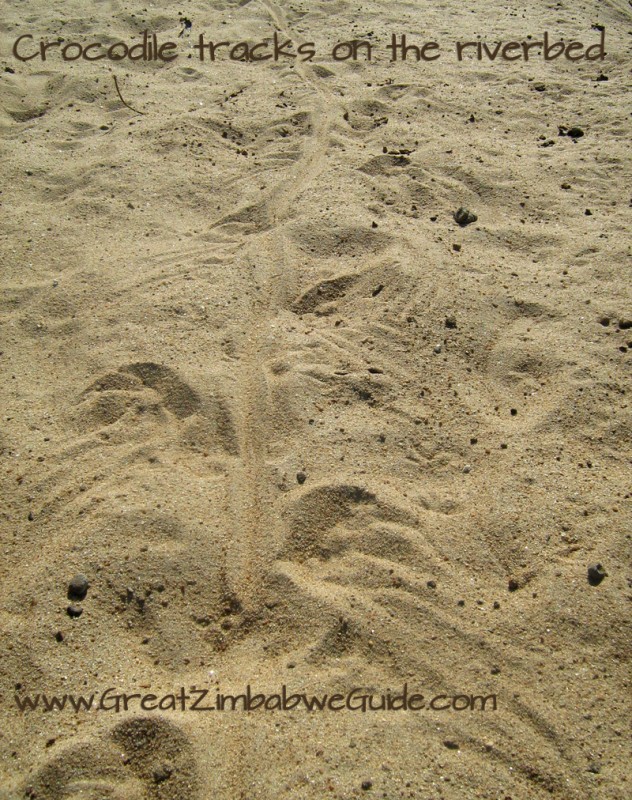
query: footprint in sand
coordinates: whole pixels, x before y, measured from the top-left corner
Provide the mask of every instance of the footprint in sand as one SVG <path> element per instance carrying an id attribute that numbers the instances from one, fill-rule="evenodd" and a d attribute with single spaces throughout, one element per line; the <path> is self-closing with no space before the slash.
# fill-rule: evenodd
<path id="1" fill-rule="evenodd" d="M 195 800 L 199 795 L 199 783 L 197 777 L 197 767 L 190 742 L 178 727 L 163 719 L 138 717 L 126 720 L 115 726 L 99 740 L 72 746 L 52 755 L 47 764 L 26 781 L 20 796 L 26 800 L 122 800 L 181 800 L 186 797 Z"/>

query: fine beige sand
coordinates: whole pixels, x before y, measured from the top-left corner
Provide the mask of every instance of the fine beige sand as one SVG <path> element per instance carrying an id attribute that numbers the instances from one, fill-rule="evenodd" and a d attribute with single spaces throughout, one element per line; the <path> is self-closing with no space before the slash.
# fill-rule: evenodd
<path id="1" fill-rule="evenodd" d="M 155 2 L 5 0 L 0 33 L 1 237 L 1 325 L 0 798 L 51 800 L 246 800 L 351 798 L 624 800 L 630 796 L 630 366 L 632 310 L 630 299 L 629 2 L 621 0 L 509 3 L 492 0 L 421 2 L 283 1 Z M 292 693 L 402 695 L 424 696 L 423 710 L 242 710 L 197 713 L 169 698 L 183 690 L 227 695 Z M 145 29 L 179 45 L 173 63 L 62 61 L 59 52 L 21 63 L 10 53 L 17 36 L 83 42 L 139 42 Z M 456 61 L 454 41 L 520 41 L 544 35 L 598 43 L 605 25 L 605 60 Z M 193 48 L 201 32 L 209 40 L 269 42 L 276 29 L 283 38 L 318 45 L 313 62 L 200 62 Z M 101 696 L 153 694 L 163 706 L 45 711 L 42 696 Z M 442 44 L 438 62 L 390 62 L 384 47 L 393 33 Z M 430 709 L 429 700 L 441 695 L 496 696 L 496 709 Z M 373 61 L 332 61 L 331 45 L 354 37 L 375 43 Z M 461 227 L 452 216 L 462 206 L 478 218 Z M 89 591 L 67 592 L 75 575 L 85 575 Z M 21 712 L 15 701 L 39 696 L 37 708 Z M 598 563 L 608 575 L 590 582 L 587 569 Z"/>

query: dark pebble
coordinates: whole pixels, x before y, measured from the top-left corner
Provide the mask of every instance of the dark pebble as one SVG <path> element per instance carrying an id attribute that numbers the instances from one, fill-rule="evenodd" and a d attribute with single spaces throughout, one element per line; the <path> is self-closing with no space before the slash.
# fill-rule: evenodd
<path id="1" fill-rule="evenodd" d="M 73 618 L 77 618 L 81 616 L 83 612 L 83 608 L 79 606 L 75 605 L 69 605 L 67 608 L 67 613 L 69 617 Z"/>
<path id="2" fill-rule="evenodd" d="M 307 476 L 303 471 L 297 473 L 296 478 L 298 483 L 302 485 L 306 480 Z"/>
<path id="3" fill-rule="evenodd" d="M 458 743 L 453 740 L 444 740 L 443 745 L 447 748 L 452 750 L 456 750 L 460 749 Z"/>
<path id="4" fill-rule="evenodd" d="M 593 762 L 587 767 L 587 771 L 594 774 L 599 774 L 601 770 L 601 765 L 597 762 Z"/>
<path id="5" fill-rule="evenodd" d="M 580 127 L 574 126 L 567 131 L 567 135 L 572 138 L 576 139 L 584 136 L 584 131 Z"/>
<path id="6" fill-rule="evenodd" d="M 367 791 L 371 789 L 373 785 L 371 780 L 366 780 L 362 782 L 361 786 L 362 790 Z"/>
<path id="7" fill-rule="evenodd" d="M 608 76 L 607 76 L 602 73 L 595 79 L 596 81 L 600 82 L 609 80 Z"/>
<path id="8" fill-rule="evenodd" d="M 445 319 L 445 327 L 451 329 L 456 329 L 457 327 L 457 322 L 455 317 L 454 316 L 450 316 Z"/>
<path id="9" fill-rule="evenodd" d="M 587 571 L 588 579 L 590 585 L 595 586 L 600 584 L 608 574 L 604 567 L 599 563 L 589 566 Z"/>
<path id="10" fill-rule="evenodd" d="M 453 216 L 456 222 L 462 227 L 464 227 L 474 222 L 478 219 L 476 215 L 471 212 L 463 207 L 459 207 L 456 212 L 454 212 Z"/>
<path id="11" fill-rule="evenodd" d="M 427 587 L 433 589 L 437 588 L 436 587 L 436 583 L 434 580 L 431 580 L 427 581 Z"/>
<path id="12" fill-rule="evenodd" d="M 89 582 L 85 575 L 81 574 L 77 574 L 70 580 L 68 587 L 68 599 L 73 600 L 82 600 L 86 597 L 89 587 Z"/>
<path id="13" fill-rule="evenodd" d="M 510 592 L 514 592 L 519 589 L 519 585 L 518 581 L 514 579 L 510 579 L 508 582 L 508 589 Z"/>

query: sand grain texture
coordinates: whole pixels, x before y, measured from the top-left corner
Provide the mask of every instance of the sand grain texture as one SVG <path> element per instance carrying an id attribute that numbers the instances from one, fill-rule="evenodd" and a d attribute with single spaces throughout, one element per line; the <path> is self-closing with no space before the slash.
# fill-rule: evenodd
<path id="1" fill-rule="evenodd" d="M 630 407 L 630 304 L 629 4 L 623 1 L 517 5 L 474 0 L 470 3 L 231 2 L 186 4 L 12 0 L 3 10 L 0 98 L 2 298 L 0 308 L 2 531 L 0 614 L 0 797 L 9 798 L 388 798 L 620 800 L 629 797 Z M 13 694 L 84 694 L 106 690 L 168 694 L 181 686 L 276 692 L 284 682 L 292 692 L 398 691 L 404 682 L 423 694 L 498 694 L 497 712 L 304 712 L 17 712 Z M 20 33 L 89 41 L 130 41 L 146 28 L 179 43 L 180 58 L 168 65 L 15 62 L 9 48 Z M 456 63 L 449 48 L 457 38 L 520 39 L 553 33 L 596 42 L 595 23 L 606 25 L 608 55 L 604 63 Z M 275 29 L 295 42 L 317 40 L 315 63 L 199 63 L 190 47 L 198 33 L 235 42 L 268 38 Z M 368 37 L 383 46 L 393 32 L 443 43 L 446 58 L 434 63 L 333 63 L 324 50 L 337 40 Z M 68 617 L 67 585 L 78 572 L 91 582 L 80 617 Z M 609 574 L 597 587 L 588 584 L 587 567 L 600 561 Z M 461 206 L 478 216 L 462 227 L 452 215 Z M 180 12 L 192 20 L 191 36 L 178 38 Z M 144 113 L 135 115 L 115 94 L 113 70 L 127 102 Z M 581 137 L 558 136 L 558 126 L 583 128 Z"/>

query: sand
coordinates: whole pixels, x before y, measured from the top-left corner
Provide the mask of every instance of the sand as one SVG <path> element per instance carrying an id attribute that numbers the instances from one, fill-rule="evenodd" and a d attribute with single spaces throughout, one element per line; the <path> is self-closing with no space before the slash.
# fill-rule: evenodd
<path id="1" fill-rule="evenodd" d="M 234 798 L 619 799 L 630 797 L 630 323 L 629 5 L 625 1 L 544 3 L 292 2 L 146 3 L 12 0 L 4 5 L 1 28 L 2 280 L 1 320 L 2 504 L 0 624 L 0 797 L 45 799 Z M 17 36 L 82 42 L 139 43 L 144 29 L 178 45 L 179 58 L 170 62 L 62 61 L 59 51 L 22 63 L 10 54 Z M 605 60 L 461 61 L 450 52 L 456 41 L 512 42 L 549 35 L 596 44 L 605 25 Z M 199 62 L 196 41 L 269 42 L 275 30 L 292 41 L 319 45 L 314 61 Z M 393 33 L 442 45 L 439 61 L 390 63 L 384 47 Z M 195 712 L 194 701 L 244 693 L 266 694 L 266 708 Z M 382 48 L 371 63 L 331 60 L 333 42 L 364 38 Z M 285 693 L 330 698 L 324 711 L 273 707 Z M 44 710 L 44 697 L 96 697 L 91 710 Z M 353 690 L 372 695 L 378 710 L 336 710 Z M 68 585 L 83 574 L 90 588 L 69 598 Z M 461 227 L 452 216 L 462 206 L 478 219 Z M 607 577 L 589 583 L 587 567 L 602 563 Z M 20 711 L 16 700 L 39 697 L 37 708 Z M 395 707 L 379 709 L 387 690 Z M 470 697 L 488 697 L 483 711 Z"/>

